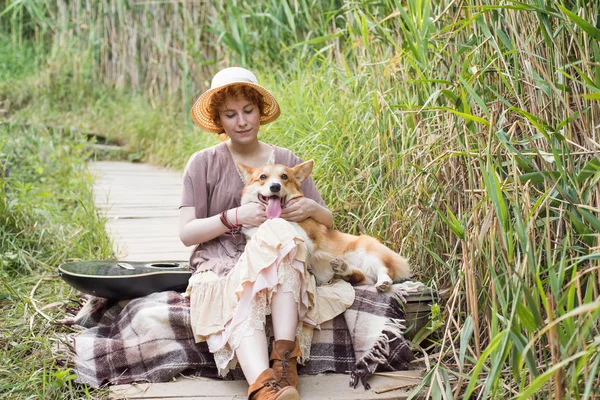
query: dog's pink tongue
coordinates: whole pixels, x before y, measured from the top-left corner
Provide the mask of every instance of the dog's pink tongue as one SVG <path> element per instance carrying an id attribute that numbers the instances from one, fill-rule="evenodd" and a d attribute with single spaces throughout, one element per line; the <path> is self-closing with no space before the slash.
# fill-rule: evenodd
<path id="1" fill-rule="evenodd" d="M 270 198 L 269 199 L 266 211 L 267 218 L 270 219 L 278 218 L 281 216 L 282 210 L 281 205 L 281 201 L 278 197 L 274 196 Z"/>

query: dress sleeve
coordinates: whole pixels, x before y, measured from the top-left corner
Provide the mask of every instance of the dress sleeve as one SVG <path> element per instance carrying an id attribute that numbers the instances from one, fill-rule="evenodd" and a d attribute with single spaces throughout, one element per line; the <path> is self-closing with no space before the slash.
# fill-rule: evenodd
<path id="1" fill-rule="evenodd" d="M 195 209 L 196 218 L 207 218 L 207 203 L 208 201 L 206 175 L 206 161 L 202 154 L 203 153 L 196 153 L 191 157 L 186 166 L 183 177 L 183 185 L 181 199 L 179 207 L 194 207 Z"/>

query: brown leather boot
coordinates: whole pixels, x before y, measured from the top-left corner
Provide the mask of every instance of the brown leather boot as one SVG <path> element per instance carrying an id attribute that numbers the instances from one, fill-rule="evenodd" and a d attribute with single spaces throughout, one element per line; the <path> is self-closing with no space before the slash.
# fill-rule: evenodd
<path id="1" fill-rule="evenodd" d="M 269 368 L 262 372 L 254 383 L 249 387 L 248 394 L 248 400 L 301 400 L 298 391 L 292 387 L 283 387 L 278 381 L 278 377 L 273 369 Z"/>
<path id="2" fill-rule="evenodd" d="M 302 355 L 301 351 L 299 347 L 298 341 L 280 340 L 274 342 L 270 359 L 273 360 L 272 369 L 275 371 L 279 378 L 278 382 L 280 383 L 282 387 L 290 387 L 298 388 L 297 358 Z"/>

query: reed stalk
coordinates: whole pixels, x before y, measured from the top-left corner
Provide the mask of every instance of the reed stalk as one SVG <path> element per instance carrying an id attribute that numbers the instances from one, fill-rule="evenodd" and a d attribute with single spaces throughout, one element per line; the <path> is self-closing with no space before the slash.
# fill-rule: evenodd
<path id="1" fill-rule="evenodd" d="M 320 189 L 336 217 L 336 227 L 347 232 L 372 234 L 409 257 L 420 279 L 450 290 L 450 300 L 430 328 L 444 323 L 438 338 L 428 330 L 418 336 L 435 340 L 438 357 L 423 381 L 432 397 L 592 398 L 599 395 L 600 235 L 600 31 L 596 25 L 600 3 L 581 0 L 555 1 L 428 0 L 371 2 L 287 0 L 280 1 L 142 2 L 111 0 L 5 1 L 0 21 L 7 22 L 13 47 L 32 40 L 38 47 L 40 72 L 81 90 L 65 90 L 47 80 L 47 92 L 64 93 L 64 98 L 98 99 L 87 92 L 91 81 L 144 96 L 159 114 L 162 104 L 175 105 L 177 132 L 153 131 L 147 119 L 125 137 L 152 162 L 182 166 L 201 140 L 191 126 L 186 112 L 216 70 L 229 65 L 247 66 L 257 72 L 263 84 L 275 92 L 284 112 L 278 121 L 264 129 L 263 139 L 292 149 L 299 155 L 317 160 L 315 175 Z"/>

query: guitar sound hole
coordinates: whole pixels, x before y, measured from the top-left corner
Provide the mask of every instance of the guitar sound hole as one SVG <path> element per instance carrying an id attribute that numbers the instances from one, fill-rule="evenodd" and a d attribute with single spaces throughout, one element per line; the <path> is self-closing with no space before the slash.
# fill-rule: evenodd
<path id="1" fill-rule="evenodd" d="M 180 266 L 180 264 L 178 263 L 153 263 L 149 264 L 146 264 L 147 267 L 162 268 L 176 268 Z"/>

